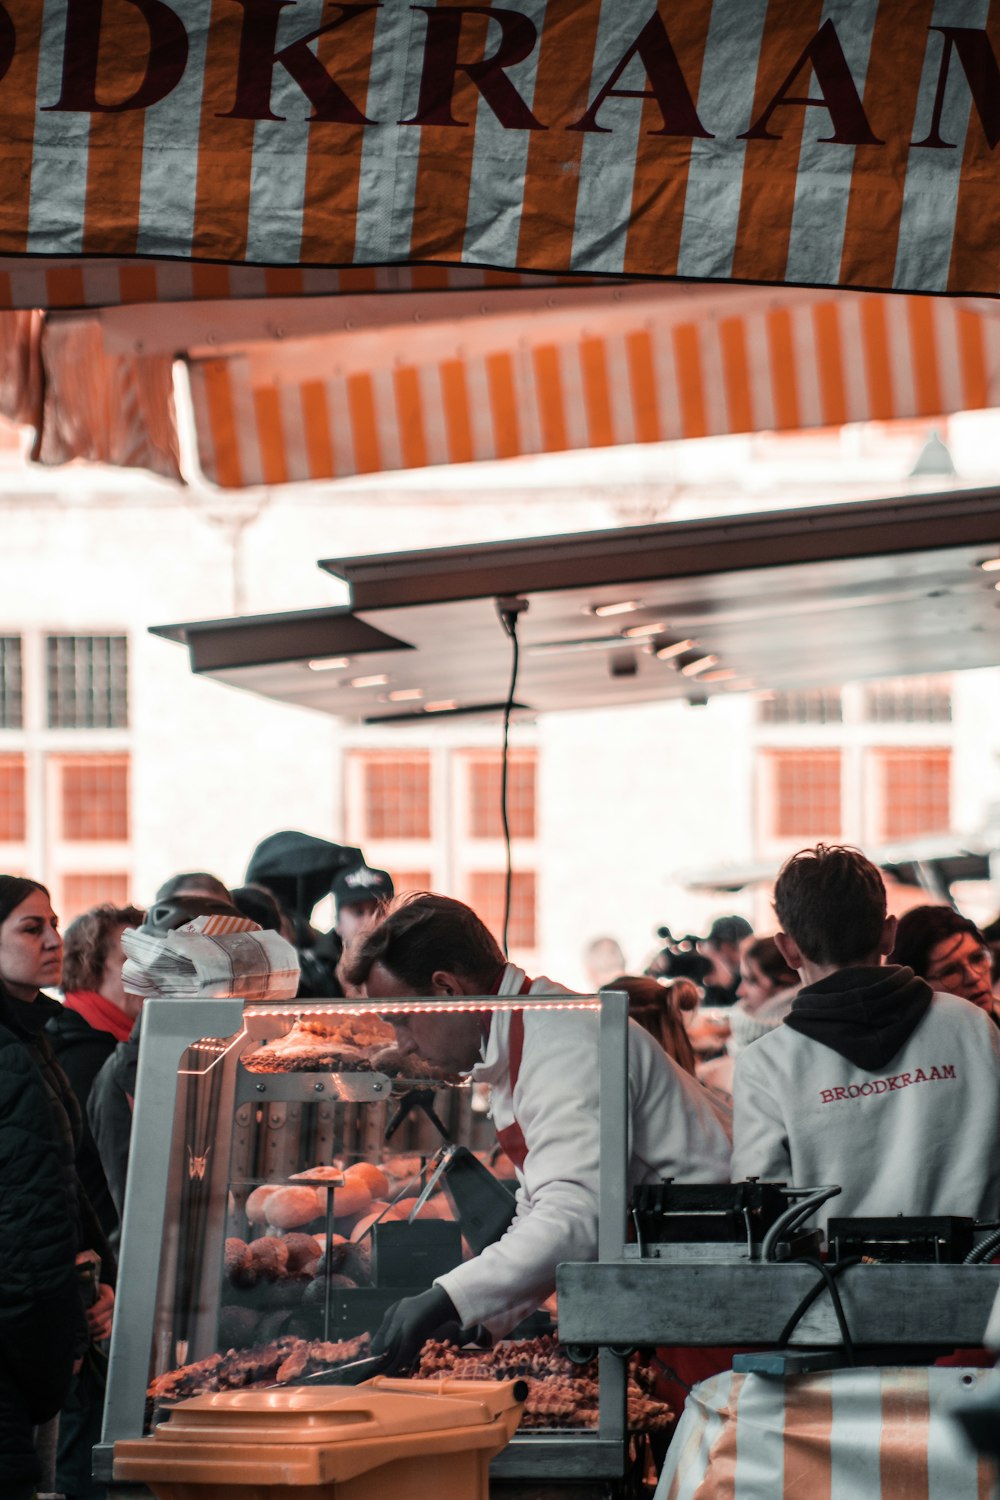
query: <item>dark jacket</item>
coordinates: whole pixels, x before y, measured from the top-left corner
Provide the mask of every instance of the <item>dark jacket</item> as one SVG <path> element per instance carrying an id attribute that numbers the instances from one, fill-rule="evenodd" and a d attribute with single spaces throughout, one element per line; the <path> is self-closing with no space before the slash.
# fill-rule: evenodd
<path id="1" fill-rule="evenodd" d="M 68 1159 L 65 1129 L 53 1106 L 50 1090 L 30 1048 L 19 1031 L 0 1021 L 0 1494 L 9 1486 L 39 1478 L 31 1428 L 59 1411 L 69 1387 L 73 1360 L 87 1339 L 74 1263 L 79 1244 L 79 1216 L 71 1154 Z M 11 1004 L 32 1009 L 0 993 L 0 1009 L 5 1015 Z"/>
<path id="2" fill-rule="evenodd" d="M 105 1233 L 113 1244 L 118 1240 L 119 1219 L 101 1163 L 101 1158 L 85 1113 L 90 1092 L 96 1077 L 107 1058 L 113 1054 L 116 1044 L 114 1036 L 91 1025 L 81 1014 L 62 1005 L 47 1023 L 46 1031 L 56 1058 L 69 1081 L 82 1115 L 82 1132 L 75 1162 L 79 1179 Z"/>
<path id="3" fill-rule="evenodd" d="M 120 1219 L 122 1215 L 128 1165 L 141 1027 L 141 1013 L 128 1039 L 116 1044 L 94 1079 L 87 1103 L 88 1120 L 112 1201 Z"/>

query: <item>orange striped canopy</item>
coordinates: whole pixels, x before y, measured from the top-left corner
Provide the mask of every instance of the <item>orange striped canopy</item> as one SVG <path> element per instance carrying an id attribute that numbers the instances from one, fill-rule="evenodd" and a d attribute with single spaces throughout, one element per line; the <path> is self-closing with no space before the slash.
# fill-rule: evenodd
<path id="1" fill-rule="evenodd" d="M 0 4 L 0 306 L 77 306 L 169 296 L 171 284 L 267 295 L 333 290 L 328 274 L 417 265 L 620 278 L 662 277 L 993 296 L 1000 285 L 1000 191 L 995 157 L 1000 134 L 1000 8 L 982 0 L 953 8 L 928 0 L 512 0 L 500 5 L 427 0 L 27 0 Z"/>
<path id="2" fill-rule="evenodd" d="M 611 288 L 590 286 L 265 302 L 248 307 L 219 303 L 61 315 L 4 312 L 10 337 L 0 340 L 0 406 L 37 428 L 36 458 L 55 464 L 79 456 L 181 475 L 175 390 L 182 396 L 180 418 L 204 478 L 224 488 L 337 478 L 356 474 L 564 450 L 765 430 L 789 431 L 858 421 L 921 417 L 1000 404 L 1000 320 L 983 301 L 780 289 L 645 284 Z"/>

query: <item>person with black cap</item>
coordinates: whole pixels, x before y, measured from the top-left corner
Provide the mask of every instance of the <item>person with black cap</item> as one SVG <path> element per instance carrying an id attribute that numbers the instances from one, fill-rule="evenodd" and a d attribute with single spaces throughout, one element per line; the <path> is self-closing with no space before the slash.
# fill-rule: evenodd
<path id="1" fill-rule="evenodd" d="M 32 1429 L 56 1416 L 68 1393 L 74 1365 L 83 1358 L 91 1339 L 104 1340 L 110 1331 L 113 1304 L 114 1258 L 78 1179 L 75 1162 L 81 1119 L 75 1096 L 53 1053 L 44 1027 L 60 1007 L 40 992 L 59 983 L 62 964 L 62 941 L 46 888 L 34 880 L 0 874 L 0 1267 L 0 1491 L 7 1500 L 28 1500 L 40 1476 Z M 95 1303 L 85 1310 L 76 1264 L 89 1250 L 100 1254 L 102 1280 Z"/>
<path id="2" fill-rule="evenodd" d="M 335 905 L 335 928 L 345 946 L 349 944 L 361 929 L 377 915 L 381 907 L 393 899 L 394 889 L 392 880 L 388 872 L 360 864 L 349 869 L 338 871 L 332 882 L 331 889 Z"/>
<path id="3" fill-rule="evenodd" d="M 909 968 L 881 962 L 893 946 L 897 919 L 887 915 L 885 887 L 879 870 L 855 848 L 819 845 L 791 856 L 778 875 L 773 903 L 782 928 L 775 939 L 789 966 L 800 974 L 804 984 L 783 1023 L 745 1050 L 735 1063 L 733 1180 L 755 1177 L 804 1187 L 839 1184 L 843 1191 L 816 1215 L 822 1228 L 828 1216 L 954 1215 L 993 1219 L 1000 1215 L 1000 1033 L 983 1010 L 961 998 L 935 991 Z"/>
<path id="4" fill-rule="evenodd" d="M 290 924 L 289 930 L 283 932 L 298 950 L 300 966 L 299 998 L 327 998 L 340 996 L 343 992 L 335 973 L 343 947 L 336 931 L 324 935 L 311 925 L 313 909 L 331 891 L 331 883 L 339 870 L 364 865 L 363 851 L 293 830 L 285 830 L 269 836 L 259 843 L 252 854 L 246 873 L 246 884 L 264 886 L 274 896 Z"/>

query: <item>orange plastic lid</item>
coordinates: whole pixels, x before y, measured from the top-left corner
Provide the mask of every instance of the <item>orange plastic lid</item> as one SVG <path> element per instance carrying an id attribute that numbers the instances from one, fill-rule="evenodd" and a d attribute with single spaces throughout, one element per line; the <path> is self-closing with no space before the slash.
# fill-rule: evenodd
<path id="1" fill-rule="evenodd" d="M 513 1388 L 519 1382 L 407 1381 L 381 1377 L 354 1387 L 311 1385 L 307 1386 L 220 1392 L 192 1398 L 176 1406 L 167 1422 L 157 1427 L 156 1440 L 167 1443 L 232 1442 L 251 1444 L 343 1442 L 492 1424 L 500 1412 L 518 1404 Z"/>

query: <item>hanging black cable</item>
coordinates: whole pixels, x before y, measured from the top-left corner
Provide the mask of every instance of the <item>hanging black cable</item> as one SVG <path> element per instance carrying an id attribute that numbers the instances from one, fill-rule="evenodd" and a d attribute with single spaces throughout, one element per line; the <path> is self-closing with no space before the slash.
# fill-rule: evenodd
<path id="1" fill-rule="evenodd" d="M 511 674 L 509 688 L 503 711 L 501 778 L 501 811 L 502 831 L 505 849 L 505 877 L 502 946 L 505 957 L 507 956 L 512 892 L 512 855 L 508 800 L 509 758 L 509 735 L 510 717 L 515 701 L 519 664 L 519 645 L 517 633 L 517 618 L 528 606 L 528 601 L 519 597 L 495 600 L 497 612 L 504 630 L 511 639 Z"/>

